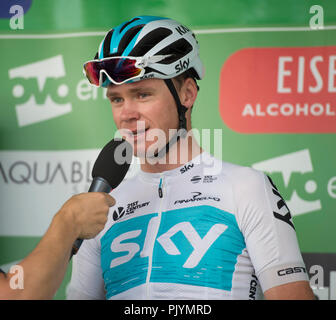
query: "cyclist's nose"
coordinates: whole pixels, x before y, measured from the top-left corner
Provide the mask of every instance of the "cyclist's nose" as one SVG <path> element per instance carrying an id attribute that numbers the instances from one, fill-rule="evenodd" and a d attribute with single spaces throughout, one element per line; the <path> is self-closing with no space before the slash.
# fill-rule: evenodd
<path id="1" fill-rule="evenodd" d="M 127 99 L 126 101 L 125 99 L 123 106 L 122 105 L 121 120 L 124 121 L 130 121 L 135 120 L 135 121 L 140 119 L 140 114 L 137 107 L 136 103 L 131 101 Z"/>

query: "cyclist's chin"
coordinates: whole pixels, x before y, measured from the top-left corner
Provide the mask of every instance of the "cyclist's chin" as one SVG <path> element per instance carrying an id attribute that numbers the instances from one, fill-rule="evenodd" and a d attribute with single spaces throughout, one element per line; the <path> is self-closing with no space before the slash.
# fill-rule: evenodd
<path id="1" fill-rule="evenodd" d="M 165 147 L 166 144 L 165 141 L 143 141 L 139 140 L 133 142 L 133 148 L 134 156 L 140 158 L 145 158 L 149 159 L 155 157 L 155 156 L 161 149 Z"/>

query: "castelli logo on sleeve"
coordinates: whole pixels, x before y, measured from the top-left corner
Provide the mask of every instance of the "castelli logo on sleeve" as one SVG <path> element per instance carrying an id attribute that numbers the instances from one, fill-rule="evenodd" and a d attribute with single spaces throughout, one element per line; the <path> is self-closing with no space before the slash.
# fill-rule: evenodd
<path id="1" fill-rule="evenodd" d="M 222 119 L 232 130 L 243 133 L 336 133 L 336 105 L 335 101 L 336 87 L 336 46 L 321 47 L 273 48 L 249 48 L 240 50 L 231 55 L 223 65 L 220 76 L 220 99 L 219 106 Z"/>

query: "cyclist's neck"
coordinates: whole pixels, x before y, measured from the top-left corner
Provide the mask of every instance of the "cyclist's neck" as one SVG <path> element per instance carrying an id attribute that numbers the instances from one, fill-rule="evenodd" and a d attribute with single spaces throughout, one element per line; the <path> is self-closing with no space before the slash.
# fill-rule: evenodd
<path id="1" fill-rule="evenodd" d="M 168 152 L 164 156 L 160 158 L 144 159 L 146 158 L 141 159 L 141 170 L 145 172 L 156 173 L 172 170 L 181 166 L 190 161 L 204 151 L 202 149 L 192 135 L 185 138 L 182 138 L 169 148 Z"/>

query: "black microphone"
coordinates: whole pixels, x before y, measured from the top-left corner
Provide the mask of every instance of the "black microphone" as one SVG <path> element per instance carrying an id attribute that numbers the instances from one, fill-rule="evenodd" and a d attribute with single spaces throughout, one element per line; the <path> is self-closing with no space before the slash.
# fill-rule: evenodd
<path id="1" fill-rule="evenodd" d="M 113 139 L 108 143 L 106 144 L 99 154 L 93 167 L 92 174 L 93 180 L 88 192 L 102 192 L 109 193 L 121 183 L 127 172 L 131 163 L 133 154 L 132 147 L 127 141 L 119 139 Z M 73 245 L 71 256 L 77 253 L 84 239 L 77 239 Z"/>

